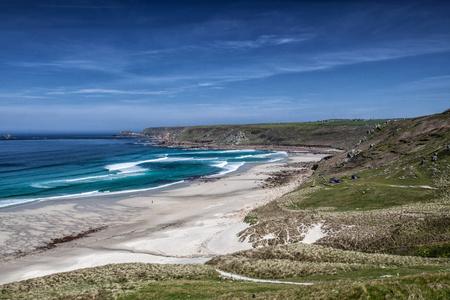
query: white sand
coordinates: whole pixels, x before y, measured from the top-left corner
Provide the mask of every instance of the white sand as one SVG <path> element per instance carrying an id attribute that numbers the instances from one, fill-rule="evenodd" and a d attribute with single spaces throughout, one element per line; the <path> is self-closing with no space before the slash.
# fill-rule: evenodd
<path id="1" fill-rule="evenodd" d="M 326 236 L 326 235 L 322 230 L 322 223 L 319 223 L 312 226 L 305 235 L 301 243 L 307 244 L 311 244 L 316 242 L 317 241 L 321 238 Z"/>
<path id="2" fill-rule="evenodd" d="M 236 224 L 229 227 L 220 233 L 212 237 L 207 243 L 205 247 L 205 252 L 210 254 L 217 255 L 225 253 L 232 253 L 238 251 L 251 249 L 252 247 L 251 243 L 245 239 L 243 242 L 239 242 L 236 237 L 237 237 L 238 233 L 244 230 L 250 226 L 246 223 L 240 222 Z"/>
<path id="3" fill-rule="evenodd" d="M 213 256 L 252 248 L 248 241 L 239 242 L 237 234 L 249 225 L 242 222 L 247 213 L 252 209 L 267 203 L 294 189 L 299 182 L 275 189 L 260 189 L 263 180 L 269 177 L 267 173 L 282 169 L 283 161 L 256 165 L 244 172 L 232 174 L 219 180 L 207 182 L 194 181 L 188 185 L 166 190 L 158 190 L 139 195 L 133 195 L 121 200 L 97 197 L 92 199 L 78 199 L 55 201 L 9 210 L 0 210 L 1 241 L 0 284 L 20 280 L 66 271 L 115 263 L 129 262 L 174 263 L 202 263 Z M 54 238 L 59 238 L 102 226 L 109 227 L 87 237 L 59 245 L 54 249 L 20 258 L 11 259 L 11 254 L 18 250 L 26 252 L 44 244 Z M 300 162 L 319 161 L 324 155 L 317 155 L 302 153 L 288 157 L 289 162 Z M 321 237 L 320 226 L 312 228 L 303 241 L 314 241 Z"/>

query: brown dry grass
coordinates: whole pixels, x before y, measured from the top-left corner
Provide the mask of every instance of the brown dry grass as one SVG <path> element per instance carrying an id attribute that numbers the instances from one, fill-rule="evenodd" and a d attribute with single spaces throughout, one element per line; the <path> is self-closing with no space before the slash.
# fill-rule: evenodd
<path id="1" fill-rule="evenodd" d="M 82 269 L 69 272 L 54 274 L 38 278 L 6 284 L 0 286 L 0 299 L 110 299 L 115 298 L 139 287 L 144 283 L 155 281 L 163 281 L 177 279 L 183 279 L 194 280 L 217 277 L 217 273 L 210 267 L 203 265 L 166 265 L 135 263 L 127 264 L 114 264 L 93 268 Z"/>

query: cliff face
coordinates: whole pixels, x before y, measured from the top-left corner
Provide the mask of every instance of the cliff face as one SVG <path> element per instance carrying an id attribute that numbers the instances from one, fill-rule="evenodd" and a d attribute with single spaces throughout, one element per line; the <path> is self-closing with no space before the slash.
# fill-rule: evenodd
<path id="1" fill-rule="evenodd" d="M 284 146 L 306 146 L 331 147 L 343 149 L 347 149 L 358 142 L 374 125 L 385 121 L 383 120 L 369 120 L 363 121 L 340 120 L 336 121 L 329 121 L 305 123 L 288 123 L 266 124 L 238 125 L 197 126 L 187 127 L 158 127 L 145 129 L 142 134 L 149 137 L 163 141 L 167 145 L 197 144 L 202 145 L 206 144 L 227 145 L 261 145 Z"/>

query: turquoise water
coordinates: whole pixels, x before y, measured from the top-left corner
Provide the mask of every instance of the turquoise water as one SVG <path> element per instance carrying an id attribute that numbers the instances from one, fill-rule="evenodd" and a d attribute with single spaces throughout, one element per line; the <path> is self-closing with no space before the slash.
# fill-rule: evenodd
<path id="1" fill-rule="evenodd" d="M 287 156 L 285 152 L 270 152 L 250 150 L 190 150 L 149 146 L 143 141 L 136 139 L 116 139 L 105 136 L 48 136 L 46 137 L 23 137 L 13 140 L 0 140 L 0 208 L 9 206 L 40 201 L 134 192 L 155 189 L 172 185 L 191 179 L 202 177 L 218 177 L 237 170 L 244 165 L 250 163 L 280 160 Z"/>

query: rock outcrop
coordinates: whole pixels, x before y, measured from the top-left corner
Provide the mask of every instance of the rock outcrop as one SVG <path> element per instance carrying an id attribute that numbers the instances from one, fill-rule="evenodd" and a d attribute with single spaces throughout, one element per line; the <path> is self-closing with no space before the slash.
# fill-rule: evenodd
<path id="1" fill-rule="evenodd" d="M 121 132 L 113 136 L 120 137 L 148 137 L 144 135 L 143 134 L 130 131 L 128 131 L 124 130 L 126 131 L 121 131 Z"/>

